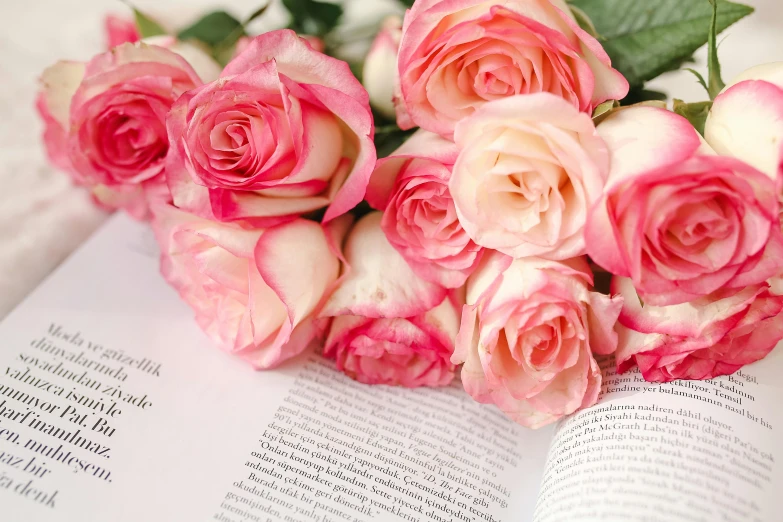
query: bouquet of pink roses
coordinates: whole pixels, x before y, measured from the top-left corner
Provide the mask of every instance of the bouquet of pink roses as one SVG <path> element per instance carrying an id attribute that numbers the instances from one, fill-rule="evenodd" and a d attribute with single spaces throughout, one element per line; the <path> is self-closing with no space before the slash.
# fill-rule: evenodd
<path id="1" fill-rule="evenodd" d="M 242 22 L 222 10 L 209 14 L 191 26 L 172 33 L 138 10 L 135 23 L 112 18 L 107 21 L 110 49 L 87 62 L 59 62 L 42 73 L 38 110 L 46 125 L 44 141 L 52 162 L 93 193 L 96 203 L 151 221 L 160 245 L 162 274 L 192 308 L 199 326 L 222 348 L 260 369 L 272 368 L 316 345 L 349 376 L 368 385 L 443 386 L 460 370 L 464 389 L 478 401 L 493 403 L 521 425 L 539 427 L 596 402 L 602 379 L 597 357 L 613 354 L 620 372 L 637 365 L 647 380 L 702 379 L 730 373 L 767 355 L 783 337 L 783 238 L 780 217 L 783 194 L 783 63 L 753 67 L 725 86 L 720 78 L 715 35 L 753 10 L 724 0 L 682 0 L 663 23 L 648 16 L 662 1 L 628 2 L 621 21 L 610 0 L 415 0 L 403 17 L 385 17 L 363 59 L 348 64 L 339 30 L 340 5 L 313 0 L 288 1 L 290 27 L 250 36 L 246 25 L 264 13 L 264 7 Z M 704 42 L 710 45 L 708 81 L 697 74 L 711 101 L 666 105 L 660 93 L 643 90 L 645 82 L 684 63 Z"/>

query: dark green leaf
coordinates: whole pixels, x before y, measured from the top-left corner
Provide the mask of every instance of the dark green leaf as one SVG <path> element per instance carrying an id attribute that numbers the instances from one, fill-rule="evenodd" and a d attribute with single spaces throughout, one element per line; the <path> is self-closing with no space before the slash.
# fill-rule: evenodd
<path id="1" fill-rule="evenodd" d="M 408 130 L 404 131 L 400 129 L 395 124 L 376 129 L 374 141 L 379 159 L 387 156 L 393 152 L 408 139 L 415 130 Z"/>
<path id="2" fill-rule="evenodd" d="M 673 108 L 674 112 L 686 118 L 694 127 L 703 136 L 705 123 L 713 102 L 708 101 L 704 102 L 686 103 L 676 98 L 673 103 Z"/>
<path id="3" fill-rule="evenodd" d="M 415 0 L 399 0 L 400 3 L 405 6 L 409 8 L 412 7 L 413 4 Z"/>
<path id="4" fill-rule="evenodd" d="M 663 92 L 638 88 L 632 88 L 627 95 L 622 101 L 622 105 L 626 106 L 649 101 L 665 101 L 667 98 L 667 94 Z"/>
<path id="5" fill-rule="evenodd" d="M 710 0 L 712 7 L 712 15 L 708 37 L 708 91 L 710 98 L 714 100 L 715 98 L 725 86 L 721 76 L 721 70 L 717 52 L 717 33 L 718 3 L 714 0 Z"/>
<path id="6" fill-rule="evenodd" d="M 231 45 L 236 42 L 239 38 L 245 34 L 242 23 L 225 11 L 216 11 L 206 15 L 192 25 L 179 32 L 178 38 L 182 40 L 195 39 L 200 41 L 211 47 L 222 45 Z"/>
<path id="7" fill-rule="evenodd" d="M 266 4 L 259 8 L 246 18 L 243 25 L 246 26 L 254 20 L 264 14 L 269 7 L 271 2 L 267 2 Z"/>
<path id="8" fill-rule="evenodd" d="M 602 44 L 612 60 L 613 64 L 628 80 L 632 87 L 641 87 L 645 81 L 652 79 L 693 54 L 696 49 L 707 43 L 712 11 L 710 3 L 706 0 L 572 0 L 572 4 L 583 11 L 592 21 L 597 31 L 602 37 Z M 719 11 L 716 20 L 717 33 L 721 31 L 752 12 L 754 8 L 724 0 L 718 0 Z"/>
<path id="9" fill-rule="evenodd" d="M 339 5 L 327 2 L 323 2 L 315 0 L 283 0 L 283 4 L 291 15 L 291 21 L 288 27 L 299 33 L 319 36 L 323 36 L 328 33 L 337 26 L 343 13 L 343 8 Z"/>
<path id="10" fill-rule="evenodd" d="M 351 210 L 351 214 L 354 216 L 355 220 L 357 220 L 366 215 L 374 211 L 374 210 L 366 201 L 362 201 L 355 207 Z"/>
<path id="11" fill-rule="evenodd" d="M 137 9 L 130 4 L 128 4 L 131 8 L 133 10 L 136 26 L 142 39 L 145 38 L 167 34 L 167 32 L 160 24 Z"/>

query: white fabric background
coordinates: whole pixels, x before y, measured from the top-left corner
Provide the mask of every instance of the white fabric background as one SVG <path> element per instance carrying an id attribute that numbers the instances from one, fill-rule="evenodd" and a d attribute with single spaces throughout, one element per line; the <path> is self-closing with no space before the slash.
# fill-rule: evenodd
<path id="1" fill-rule="evenodd" d="M 105 214 L 94 208 L 81 190 L 71 186 L 66 177 L 50 167 L 45 159 L 40 142 L 41 127 L 33 108 L 37 78 L 43 68 L 59 59 L 87 59 L 104 47 L 102 21 L 107 10 L 128 14 L 121 2 L 100 0 L 1 0 L 0 11 L 3 27 L 0 37 L 0 168 L 0 318 L 7 313 L 105 219 Z M 757 9 L 756 13 L 738 23 L 722 35 L 721 57 L 726 81 L 752 64 L 783 59 L 783 2 L 779 0 L 743 0 Z M 223 7 L 241 18 L 253 12 L 264 0 L 134 0 L 134 4 L 175 27 L 184 25 L 208 8 Z M 670 73 L 652 83 L 651 87 L 666 90 L 688 101 L 703 100 L 705 95 L 689 72 Z M 351 25 L 363 24 L 396 5 L 394 0 L 347 0 L 347 22 Z M 263 26 L 286 20 L 280 6 L 274 6 L 257 25 Z M 695 67 L 703 71 L 706 54 L 703 49 L 697 55 L 699 62 Z"/>

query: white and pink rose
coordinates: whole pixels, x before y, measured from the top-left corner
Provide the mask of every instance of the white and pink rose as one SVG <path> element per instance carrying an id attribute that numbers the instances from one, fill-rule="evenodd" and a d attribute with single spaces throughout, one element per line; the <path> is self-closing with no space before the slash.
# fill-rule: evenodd
<path id="1" fill-rule="evenodd" d="M 579 27 L 564 0 L 511 0 L 500 3 L 483 0 L 417 0 L 405 16 L 398 60 L 401 93 L 397 102 L 398 122 L 403 129 L 418 126 L 445 136 L 452 136 L 456 123 L 468 116 L 486 102 L 519 94 L 547 92 L 566 100 L 579 111 L 591 113 L 595 106 L 606 100 L 623 98 L 628 93 L 628 83 L 620 73 L 612 68 L 609 58 L 599 43 Z"/>
<path id="2" fill-rule="evenodd" d="M 467 304 L 463 310 L 460 328 L 452 363 L 464 363 L 461 375 L 465 389 L 475 400 L 496 405 L 513 420 L 524 426 L 535 428 L 551 423 L 566 415 L 596 402 L 601 386 L 601 373 L 593 354 L 610 354 L 616 350 L 617 336 L 613 329 L 622 305 L 621 300 L 590 291 L 592 275 L 584 258 L 578 258 L 562 262 L 550 261 L 539 258 L 512 259 L 495 254 L 487 256 L 467 283 Z"/>
<path id="3" fill-rule="evenodd" d="M 362 383 L 398 385 L 409 387 L 428 386 L 443 386 L 452 381 L 456 367 L 450 360 L 459 323 L 460 298 L 437 285 L 419 278 L 387 240 L 382 230 L 380 213 L 371 213 L 360 220 L 349 234 L 345 244 L 346 272 L 319 315 L 327 324 L 324 355 L 336 359 L 338 369 Z"/>
<path id="4" fill-rule="evenodd" d="M 218 80 L 190 91 L 179 99 L 171 110 L 167 122 L 171 151 L 167 158 L 168 180 L 175 206 L 220 221 L 245 220 L 264 226 L 326 207 L 325 222 L 345 213 L 361 201 L 376 158 L 373 143 L 373 122 L 366 91 L 354 77 L 346 63 L 318 52 L 291 30 L 279 30 L 257 36 L 226 67 Z"/>
<path id="5" fill-rule="evenodd" d="M 706 379 L 733 373 L 742 367 L 765 357 L 783 337 L 783 296 L 773 294 L 766 283 L 752 285 L 739 289 L 723 289 L 687 303 L 664 306 L 658 306 L 642 303 L 629 278 L 617 277 L 612 280 L 612 291 L 622 296 L 624 304 L 617 328 L 619 339 L 616 360 L 620 373 L 637 364 L 645 380 L 663 382 L 679 379 Z"/>
<path id="6" fill-rule="evenodd" d="M 398 51 L 402 34 L 402 19 L 395 15 L 390 15 L 383 20 L 379 31 L 375 38 L 365 59 L 362 74 L 362 80 L 369 96 L 371 105 L 384 116 L 394 119 L 395 115 L 394 97 L 399 89 L 399 79 L 396 66 Z"/>
<path id="7" fill-rule="evenodd" d="M 606 142 L 611 154 L 611 169 L 604 194 L 591 211 L 586 230 L 587 252 L 594 261 L 615 275 L 630 277 L 644 302 L 659 306 L 683 303 L 708 295 L 720 289 L 739 289 L 764 282 L 783 269 L 783 242 L 778 219 L 779 207 L 773 179 L 744 162 L 715 154 L 686 119 L 664 109 L 649 107 L 634 107 L 617 111 L 599 125 L 598 132 Z"/>
<path id="8" fill-rule="evenodd" d="M 179 52 L 187 48 L 186 53 L 206 64 L 212 60 L 196 49 L 172 40 L 161 43 L 171 48 L 143 43 L 125 43 L 95 57 L 87 63 L 62 61 L 45 70 L 41 78 L 42 88 L 37 101 L 37 107 L 45 125 L 44 141 L 48 156 L 56 166 L 68 172 L 76 183 L 90 188 L 97 202 L 112 208 L 124 208 L 137 218 L 145 218 L 148 214 L 147 193 L 158 195 L 163 193 L 165 161 L 169 146 L 165 125 L 166 115 L 176 99 L 183 93 L 202 84 L 202 79 L 193 67 Z M 205 75 L 212 74 L 217 66 L 213 63 L 212 68 L 201 67 Z"/>
<path id="9" fill-rule="evenodd" d="M 584 229 L 589 208 L 600 199 L 609 171 L 609 154 L 590 117 L 563 99 L 548 92 L 528 95 L 507 97 L 486 104 L 456 125 L 455 138 L 459 153 L 449 183 L 449 187 L 460 223 L 476 244 L 515 257 L 538 256 L 556 260 L 572 258 L 585 253 Z"/>
<path id="10" fill-rule="evenodd" d="M 248 229 L 235 224 L 204 219 L 179 210 L 170 205 L 157 204 L 153 208 L 154 213 L 153 226 L 161 251 L 161 273 L 194 311 L 197 323 L 208 336 L 225 351 L 240 357 L 259 370 L 274 367 L 305 350 L 318 333 L 315 314 L 339 277 L 340 262 L 330 244 L 330 237 L 322 226 L 312 221 L 298 219 L 265 229 Z"/>
<path id="11" fill-rule="evenodd" d="M 427 131 L 420 130 L 389 156 L 378 161 L 367 190 L 366 199 L 374 208 L 384 211 L 381 226 L 388 240 L 420 277 L 448 288 L 461 287 L 478 264 L 483 251 L 469 236 L 460 223 L 449 189 L 452 168 L 457 156 L 457 148 L 453 143 Z"/>

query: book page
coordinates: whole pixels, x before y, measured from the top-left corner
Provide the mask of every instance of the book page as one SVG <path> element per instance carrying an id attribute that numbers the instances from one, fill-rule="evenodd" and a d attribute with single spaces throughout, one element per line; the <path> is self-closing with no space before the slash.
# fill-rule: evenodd
<path id="1" fill-rule="evenodd" d="M 335 370 L 330 361 L 308 354 L 274 371 L 258 372 L 215 348 L 197 328 L 190 311 L 160 277 L 154 243 L 146 226 L 117 215 L 0 325 L 0 520 L 14 522 L 78 521 L 123 522 L 222 521 L 226 522 L 435 521 L 515 521 L 532 511 L 552 432 L 531 432 L 512 423 L 492 407 L 477 405 L 457 384 L 443 389 L 409 389 L 359 385 Z"/>
<path id="2" fill-rule="evenodd" d="M 637 369 L 617 376 L 611 357 L 601 362 L 605 379 L 599 403 L 559 423 L 551 448 L 533 520 L 537 522 L 584 522 L 596 520 L 626 522 L 767 522 L 780 519 L 780 491 L 783 484 L 780 462 L 783 457 L 781 440 L 783 392 L 780 375 L 783 370 L 783 349 L 779 345 L 768 357 L 731 375 L 704 381 L 677 381 L 663 384 L 645 382 Z"/>

